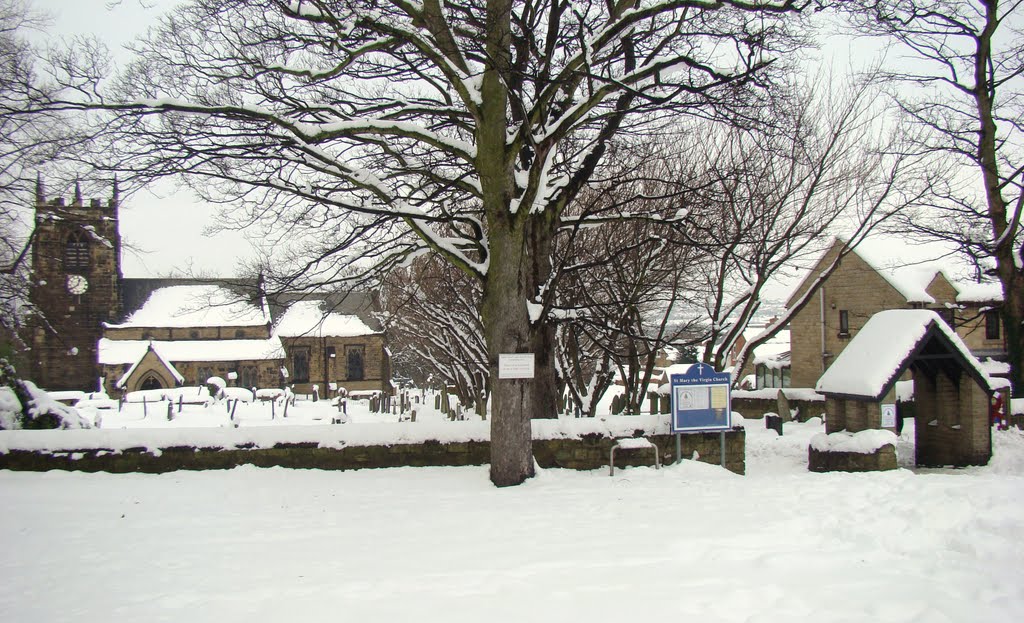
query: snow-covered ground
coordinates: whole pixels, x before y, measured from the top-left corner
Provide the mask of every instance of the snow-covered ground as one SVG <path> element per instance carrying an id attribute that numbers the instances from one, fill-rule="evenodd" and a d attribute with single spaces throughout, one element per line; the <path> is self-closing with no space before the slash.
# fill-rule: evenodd
<path id="1" fill-rule="evenodd" d="M 746 477 L 691 460 L 659 471 L 649 468 L 586 472 L 547 470 L 522 486 L 498 490 L 489 485 L 485 467 L 384 469 L 343 472 L 252 468 L 153 475 L 0 472 L 2 555 L 0 559 L 0 612 L 8 621 L 281 621 L 333 619 L 343 621 L 604 621 L 637 620 L 764 621 L 999 622 L 1024 620 L 1024 436 L 1017 430 L 995 433 L 994 461 L 985 468 L 856 474 L 806 472 L 807 444 L 821 423 L 787 424 L 784 438 L 748 420 Z M 906 451 L 913 430 L 908 429 L 899 450 Z"/>

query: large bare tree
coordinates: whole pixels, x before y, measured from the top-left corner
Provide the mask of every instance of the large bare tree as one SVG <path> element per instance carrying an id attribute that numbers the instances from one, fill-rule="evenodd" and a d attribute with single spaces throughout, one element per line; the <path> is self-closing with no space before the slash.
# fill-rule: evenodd
<path id="1" fill-rule="evenodd" d="M 392 351 L 394 370 L 406 372 L 418 384 L 426 385 L 429 379 L 454 387 L 460 402 L 486 417 L 490 383 L 487 364 L 486 346 L 478 312 L 481 293 L 479 283 L 434 254 L 414 258 L 409 267 L 398 267 L 385 278 L 380 296 L 383 308 L 382 318 L 389 335 L 389 347 Z"/>
<path id="2" fill-rule="evenodd" d="M 1020 228 L 1024 204 L 1024 30 L 1024 3 L 1018 0 L 862 0 L 852 18 L 857 30 L 895 42 L 893 68 L 886 75 L 900 85 L 893 92 L 900 111 L 929 131 L 914 146 L 922 153 L 943 154 L 962 167 L 973 169 L 972 183 L 964 184 L 962 175 L 955 175 L 940 187 L 932 209 L 913 212 L 902 224 L 905 232 L 951 243 L 983 271 L 992 272 L 1002 285 L 1003 301 L 1000 310 L 1004 325 L 1013 396 L 1024 396 L 1024 236 Z"/>
<path id="3" fill-rule="evenodd" d="M 554 411 L 557 396 L 553 357 L 554 331 L 542 300 L 551 275 L 552 243 L 565 210 L 602 160 L 611 139 L 657 131 L 667 118 L 686 113 L 753 124 L 780 62 L 794 46 L 803 0 L 319 0 L 194 0 L 171 14 L 135 47 L 140 58 L 103 99 L 85 99 L 94 77 L 70 64 L 64 67 L 78 83 L 65 103 L 115 110 L 111 169 L 155 175 L 186 173 L 207 198 L 233 202 L 235 224 L 272 223 L 272 230 L 306 246 L 290 252 L 291 266 L 313 278 L 333 278 L 393 265 L 422 250 L 431 250 L 482 284 L 481 316 L 493 391 L 491 480 L 498 485 L 514 485 L 533 475 L 530 415 Z M 538 375 L 531 381 L 496 379 L 501 353 L 535 353 Z"/>
<path id="4" fill-rule="evenodd" d="M 40 18 L 30 13 L 26 4 L 18 0 L 0 0 L 0 343 L 16 339 L 27 302 L 27 262 L 28 240 L 31 230 L 29 219 L 35 183 L 36 168 L 51 152 L 51 139 L 46 114 L 29 114 L 39 96 L 37 77 L 33 69 L 34 53 L 25 39 L 26 29 L 38 24 Z"/>

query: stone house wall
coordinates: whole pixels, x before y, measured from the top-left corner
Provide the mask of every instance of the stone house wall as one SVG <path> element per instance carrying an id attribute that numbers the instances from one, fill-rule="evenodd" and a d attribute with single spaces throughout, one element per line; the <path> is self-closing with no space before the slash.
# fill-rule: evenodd
<path id="1" fill-rule="evenodd" d="M 812 301 L 793 317 L 790 324 L 791 348 L 791 387 L 813 387 L 826 368 L 845 347 L 856 333 L 874 313 L 886 309 L 907 308 L 905 297 L 892 286 L 866 262 L 853 252 L 844 257 L 840 265 L 814 296 Z M 838 252 L 838 247 L 833 247 L 819 262 L 810 274 L 816 274 L 832 263 Z M 840 332 L 840 312 L 844 309 L 848 313 L 849 331 L 846 335 Z M 821 323 L 823 301 L 825 326 L 823 350 Z M 802 295 L 810 284 L 804 283 L 792 298 Z M 827 354 L 823 363 L 822 350 Z"/>

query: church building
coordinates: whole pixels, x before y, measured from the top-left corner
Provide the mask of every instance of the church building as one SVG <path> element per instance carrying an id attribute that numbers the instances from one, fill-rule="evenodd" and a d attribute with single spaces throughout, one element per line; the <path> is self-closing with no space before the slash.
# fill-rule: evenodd
<path id="1" fill-rule="evenodd" d="M 333 390 L 390 390 L 390 364 L 385 335 L 372 316 L 372 298 L 362 293 L 332 294 L 305 300 L 269 300 L 259 284 L 251 280 L 127 279 L 121 273 L 121 241 L 118 226 L 119 197 L 116 181 L 110 199 L 83 202 L 78 185 L 70 205 L 60 198 L 47 201 L 41 181 L 36 188 L 35 230 L 33 235 L 30 299 L 35 309 L 27 338 L 32 378 L 42 387 L 52 390 L 96 390 L 100 384 L 113 397 L 130 391 L 205 384 L 208 377 L 222 377 L 229 385 L 250 388 L 290 387 L 298 394 L 317 392 L 323 397 Z"/>

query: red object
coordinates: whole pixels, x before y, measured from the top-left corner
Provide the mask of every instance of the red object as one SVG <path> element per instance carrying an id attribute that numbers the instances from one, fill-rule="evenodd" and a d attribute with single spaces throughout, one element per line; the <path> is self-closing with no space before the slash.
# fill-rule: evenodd
<path id="1" fill-rule="evenodd" d="M 1002 393 L 997 392 L 991 406 L 990 410 L 991 424 L 994 425 L 998 425 L 1000 430 L 1007 430 L 1008 426 L 1004 399 Z"/>

